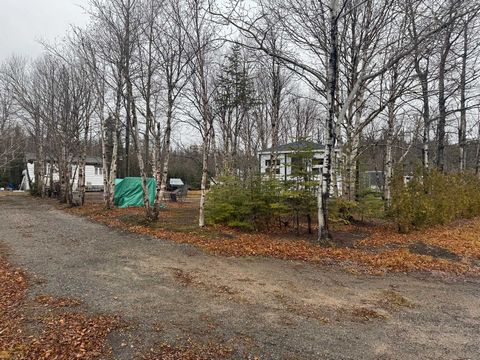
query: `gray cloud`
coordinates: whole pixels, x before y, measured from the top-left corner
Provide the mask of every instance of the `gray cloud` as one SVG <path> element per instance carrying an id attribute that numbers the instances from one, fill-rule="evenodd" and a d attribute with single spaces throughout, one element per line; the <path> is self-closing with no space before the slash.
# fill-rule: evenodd
<path id="1" fill-rule="evenodd" d="M 80 6 L 86 6 L 89 0 L 0 0 L 0 61 L 14 54 L 32 57 L 39 55 L 42 51 L 42 47 L 37 40 L 42 40 L 53 41 L 62 37 L 68 29 L 70 24 L 81 25 L 87 23 L 87 16 L 84 11 Z"/>

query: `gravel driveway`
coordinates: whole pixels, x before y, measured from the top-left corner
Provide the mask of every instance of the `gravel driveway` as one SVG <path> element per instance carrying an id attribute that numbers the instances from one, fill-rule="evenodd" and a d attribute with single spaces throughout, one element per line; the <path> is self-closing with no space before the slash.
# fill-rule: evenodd
<path id="1" fill-rule="evenodd" d="M 301 262 L 259 258 L 227 258 L 208 255 L 190 246 L 119 231 L 65 213 L 42 201 L 25 196 L 0 196 L 0 242 L 8 249 L 10 261 L 26 269 L 37 281 L 30 291 L 31 297 L 40 294 L 77 298 L 83 301 L 82 310 L 91 313 L 119 314 L 131 326 L 113 334 L 110 339 L 116 359 L 135 359 L 158 343 L 182 341 L 189 338 L 199 342 L 212 342 L 234 348 L 233 358 L 290 359 L 480 359 L 480 284 L 477 280 L 426 276 L 389 275 L 380 277 L 353 274 L 335 267 L 318 266 Z"/>

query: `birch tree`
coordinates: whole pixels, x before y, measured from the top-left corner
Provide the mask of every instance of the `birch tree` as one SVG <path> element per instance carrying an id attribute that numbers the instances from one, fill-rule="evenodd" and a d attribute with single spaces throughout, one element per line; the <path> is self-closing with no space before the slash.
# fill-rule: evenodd
<path id="1" fill-rule="evenodd" d="M 212 81 L 213 71 L 212 58 L 214 29 L 212 24 L 209 20 L 209 14 L 204 8 L 205 3 L 201 0 L 187 0 L 188 15 L 192 20 L 192 30 L 187 34 L 189 44 L 194 54 L 191 66 L 193 72 L 190 83 L 190 101 L 199 117 L 197 119 L 195 115 L 191 117 L 202 137 L 202 166 L 201 189 L 199 208 L 199 227 L 205 227 L 205 202 L 207 189 L 208 175 L 208 163 L 213 131 L 213 121 L 214 117 L 212 104 L 214 92 Z"/>
<path id="2" fill-rule="evenodd" d="M 456 7 L 454 12 L 443 9 L 428 28 L 418 33 L 415 43 L 407 41 L 401 50 L 384 56 L 392 44 L 385 35 L 396 25 L 392 20 L 394 14 L 397 19 L 405 16 L 405 12 L 393 2 L 387 1 L 376 2 L 370 1 L 334 0 L 326 2 L 307 3 L 295 0 L 267 1 L 259 0 L 250 9 L 241 8 L 237 2 L 231 2 L 228 6 L 211 10 L 218 20 L 235 27 L 245 38 L 244 46 L 261 51 L 287 64 L 306 80 L 325 100 L 325 107 L 328 113 L 326 124 L 325 186 L 323 186 L 323 199 L 318 198 L 319 238 L 328 238 L 328 227 L 326 219 L 326 201 L 329 197 L 332 167 L 332 157 L 336 134 L 336 123 L 344 124 L 349 111 L 356 120 L 354 128 L 347 132 L 355 136 L 350 141 L 352 150 L 356 149 L 355 140 L 364 128 L 387 106 L 387 102 L 378 105 L 365 115 L 365 101 L 364 94 L 377 79 L 394 65 L 412 53 L 416 46 L 421 46 L 438 33 L 451 26 L 452 22 L 469 11 L 463 1 L 451 1 Z M 350 86 L 344 90 L 342 100 L 339 101 L 338 83 L 339 77 L 339 30 L 344 35 L 350 24 L 353 31 L 358 25 L 364 39 L 351 48 L 358 52 L 356 70 L 351 72 Z M 278 23 L 289 37 L 289 51 L 275 52 L 264 40 L 272 23 Z M 356 156 L 352 153 L 346 163 L 352 163 Z M 358 37 L 354 33 L 350 38 L 354 40 Z M 348 171 L 353 174 L 353 164 Z M 355 13 L 361 14 L 360 19 Z"/>
<path id="3" fill-rule="evenodd" d="M 156 161 L 155 166 L 156 171 L 155 176 L 157 183 L 156 196 L 154 210 L 154 218 L 158 218 L 159 215 L 160 205 L 167 187 L 167 180 L 169 167 L 171 147 L 172 127 L 174 119 L 176 107 L 188 83 L 189 74 L 192 74 L 191 65 L 194 54 L 188 41 L 187 32 L 191 30 L 191 25 L 190 21 L 187 17 L 187 13 L 183 2 L 167 1 L 162 8 L 162 16 L 159 17 L 156 25 L 156 37 L 154 41 L 154 45 L 159 56 L 160 60 L 160 70 L 162 82 L 164 86 L 166 94 L 164 98 L 166 123 L 164 132 L 163 143 L 163 148 L 159 147 L 161 143 L 160 139 L 161 135 L 160 124 L 152 128 L 154 132 L 156 146 L 155 151 L 155 157 Z M 162 152 L 163 160 L 160 164 L 160 152 Z"/>
<path id="4" fill-rule="evenodd" d="M 0 173 L 6 170 L 11 163 L 16 159 L 22 149 L 23 143 L 19 137 L 19 124 L 16 120 L 14 96 L 4 76 L 2 76 L 0 71 Z"/>

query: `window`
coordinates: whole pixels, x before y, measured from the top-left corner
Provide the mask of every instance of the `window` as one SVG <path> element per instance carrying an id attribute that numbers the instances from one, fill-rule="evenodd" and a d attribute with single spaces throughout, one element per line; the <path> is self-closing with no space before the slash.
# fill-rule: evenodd
<path id="1" fill-rule="evenodd" d="M 321 159 L 314 158 L 312 161 L 312 166 L 316 167 L 317 166 L 322 166 L 324 164 L 324 160 L 323 158 Z"/>
<path id="2" fill-rule="evenodd" d="M 101 167 L 95 167 L 95 175 L 102 175 L 103 173 L 103 168 Z"/>
<path id="3" fill-rule="evenodd" d="M 292 157 L 291 160 L 292 173 L 295 172 L 302 172 L 306 170 L 307 168 L 307 159 L 303 157 Z"/>
<path id="4" fill-rule="evenodd" d="M 265 166 L 268 167 L 272 166 L 271 165 L 271 160 L 266 160 L 265 162 Z M 277 159 L 276 162 L 276 166 L 280 166 L 280 159 Z"/>
<path id="5" fill-rule="evenodd" d="M 321 167 L 317 167 L 312 169 L 312 172 L 315 176 L 316 175 L 322 174 L 321 173 L 322 168 Z"/>

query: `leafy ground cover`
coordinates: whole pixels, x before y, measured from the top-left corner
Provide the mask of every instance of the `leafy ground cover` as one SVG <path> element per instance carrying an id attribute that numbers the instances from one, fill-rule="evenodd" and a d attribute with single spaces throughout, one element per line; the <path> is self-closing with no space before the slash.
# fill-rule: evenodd
<path id="1" fill-rule="evenodd" d="M 67 298 L 59 298 L 48 295 L 39 295 L 33 298 L 28 298 L 28 291 L 32 282 L 29 277 L 23 270 L 15 268 L 0 256 L 0 360 L 44 360 L 49 359 L 64 360 L 79 359 L 90 360 L 112 358 L 112 351 L 108 337 L 114 331 L 127 326 L 117 316 L 109 315 L 89 315 L 76 308 L 82 304 L 79 300 Z M 140 358 L 147 360 L 182 360 L 225 359 L 231 354 L 232 350 L 224 345 L 212 344 L 199 344 L 187 339 L 183 344 L 172 345 L 167 343 L 163 343 L 156 346 Z"/>
<path id="2" fill-rule="evenodd" d="M 193 245 L 213 254 L 227 256 L 262 256 L 325 263 L 337 262 L 351 271 L 364 271 L 376 274 L 387 272 L 434 271 L 462 274 L 478 274 L 480 270 L 480 218 L 462 221 L 446 226 L 438 226 L 425 230 L 420 230 L 405 234 L 399 234 L 394 227 L 387 224 L 369 225 L 341 226 L 334 232 L 332 241 L 328 244 L 317 244 L 313 236 L 278 231 L 264 232 L 244 232 L 220 226 L 208 227 L 200 230 L 196 225 L 196 202 L 186 202 L 169 205 L 161 214 L 161 221 L 150 223 L 144 221 L 142 209 L 138 208 L 104 210 L 101 203 L 91 203 L 82 208 L 66 209 L 71 213 L 84 216 L 107 225 L 140 234 L 147 234 L 160 238 Z"/>
<path id="3" fill-rule="evenodd" d="M 353 352 L 363 359 L 384 358 L 448 358 L 450 353 L 465 358 L 476 358 L 478 333 L 478 279 L 448 275 L 432 278 L 425 274 L 410 276 L 391 274 L 376 277 L 350 273 L 359 270 L 354 261 L 339 261 L 348 271 L 338 266 L 313 266 L 309 262 L 281 261 L 251 256 L 247 258 L 227 258 L 204 255 L 191 246 L 179 246 L 173 241 L 155 241 L 151 238 L 102 226 L 78 217 L 63 214 L 47 202 L 28 198 L 11 197 L 1 201 L 0 211 L 4 220 L 0 225 L 1 241 L 9 248 L 9 260 L 28 269 L 26 297 L 17 314 L 25 319 L 20 328 L 27 339 L 24 344 L 30 344 L 29 335 L 40 340 L 49 322 L 62 324 L 60 315 L 74 313 L 89 318 L 97 314 L 118 314 L 123 318 L 120 327 L 112 331 L 107 338 L 106 348 L 112 346 L 112 353 L 101 355 L 101 359 L 186 358 L 201 359 L 206 351 L 211 359 L 233 351 L 225 358 L 317 358 L 325 352 L 335 357 L 349 357 Z M 219 227 L 196 231 L 194 203 L 191 222 L 177 222 L 177 213 L 188 213 L 189 204 L 179 204 L 177 210 L 171 205 L 158 224 L 144 224 L 140 210 L 119 213 L 120 220 L 130 225 L 145 226 L 186 234 L 192 232 L 210 239 L 236 240 L 237 233 Z M 382 225 L 360 227 L 361 233 L 353 233 L 354 227 L 335 232 L 336 249 L 359 249 L 361 242 Z M 417 238 L 404 248 L 413 253 L 425 253 L 454 262 L 462 262 L 462 256 L 452 256 L 448 250 L 425 245 Z M 286 242 L 303 241 L 315 245 L 302 235 L 282 238 Z M 384 344 L 385 352 L 378 354 L 376 344 Z M 380 244 L 372 253 L 381 252 L 385 245 Z M 63 321 L 70 323 L 69 315 L 63 315 Z M 10 271 L 10 277 L 15 278 L 15 271 Z M 398 249 L 394 243 L 388 249 Z M 5 355 L 14 359 L 11 351 Z"/>
<path id="4" fill-rule="evenodd" d="M 69 359 L 96 359 L 109 354 L 110 349 L 106 341 L 108 334 L 120 324 L 115 316 L 101 315 L 88 315 L 72 310 L 76 306 L 80 303 L 72 299 L 57 299 L 53 297 L 44 295 L 28 300 L 27 293 L 30 280 L 23 270 L 14 268 L 4 259 L 0 257 L 0 359 Z"/>

